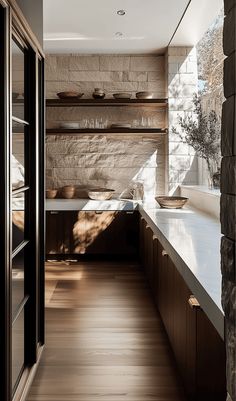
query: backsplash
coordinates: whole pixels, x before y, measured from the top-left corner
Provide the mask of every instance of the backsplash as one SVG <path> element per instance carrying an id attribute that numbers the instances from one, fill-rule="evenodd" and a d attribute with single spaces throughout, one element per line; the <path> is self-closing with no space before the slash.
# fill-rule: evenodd
<path id="1" fill-rule="evenodd" d="M 144 195 L 146 199 L 165 192 L 166 158 L 167 148 L 165 135 L 161 136 L 145 134 L 114 134 L 106 134 L 48 135 L 46 141 L 46 182 L 47 188 L 54 187 L 58 188 L 68 184 L 78 185 L 77 196 L 83 198 L 86 194 L 85 189 L 90 187 L 107 187 L 115 190 L 115 196 L 128 196 L 133 181 L 141 181 L 144 186 Z M 112 97 L 112 93 L 119 91 L 131 92 L 134 98 L 137 91 L 148 90 L 154 91 L 155 97 L 165 97 L 164 56 L 109 56 L 47 55 L 46 60 L 46 90 L 47 98 L 56 98 L 56 93 L 65 90 L 77 90 L 84 93 L 84 98 L 91 98 L 95 87 L 103 88 L 106 92 L 106 97 Z M 58 128 L 63 121 L 79 122 L 83 125 L 97 119 L 107 126 L 113 123 L 128 122 L 134 125 L 147 124 L 153 127 L 166 128 L 166 114 L 165 110 L 153 108 L 113 107 L 69 107 L 65 108 L 47 108 L 47 128 Z"/>
<path id="2" fill-rule="evenodd" d="M 153 137 L 120 135 L 116 134 L 115 136 L 88 135 L 66 136 L 48 136 L 46 141 L 47 163 L 46 178 L 47 188 L 58 188 L 68 184 L 73 184 L 79 186 L 80 190 L 76 195 L 83 198 L 85 195 L 84 189 L 90 187 L 106 187 L 116 190 L 115 196 L 123 195 L 128 197 L 128 188 L 135 181 L 143 182 L 145 198 L 151 198 L 157 194 L 163 194 L 165 190 L 165 142 L 164 138 L 160 139 Z"/>

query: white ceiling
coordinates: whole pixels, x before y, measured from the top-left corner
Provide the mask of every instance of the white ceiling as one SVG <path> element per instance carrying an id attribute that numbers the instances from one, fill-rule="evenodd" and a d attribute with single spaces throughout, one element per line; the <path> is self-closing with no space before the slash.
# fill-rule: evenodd
<path id="1" fill-rule="evenodd" d="M 188 8 L 180 25 L 177 30 L 171 43 L 172 46 L 183 46 L 181 45 L 190 46 L 195 45 L 199 41 L 211 24 L 223 6 L 223 0 L 192 0 Z"/>
<path id="2" fill-rule="evenodd" d="M 143 53 L 163 53 L 165 48 L 167 47 L 184 14 L 184 17 L 171 44 L 176 45 L 190 45 L 196 43 L 196 38 L 200 38 L 208 27 L 216 14 L 223 0 L 192 0 L 187 10 L 189 0 L 44 0 L 44 47 L 46 52 L 51 53 Z M 117 10 L 124 9 L 127 13 L 123 16 L 117 16 Z M 122 32 L 123 37 L 117 37 L 115 32 Z"/>

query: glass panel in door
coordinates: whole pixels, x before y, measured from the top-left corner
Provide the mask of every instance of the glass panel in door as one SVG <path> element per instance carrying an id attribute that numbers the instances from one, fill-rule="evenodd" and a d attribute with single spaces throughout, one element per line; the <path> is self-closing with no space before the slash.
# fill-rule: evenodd
<path id="1" fill-rule="evenodd" d="M 24 308 L 20 313 L 16 320 L 13 322 L 12 329 L 12 388 L 13 392 L 16 386 L 20 376 L 24 367 L 24 354 L 25 350 L 24 339 Z"/>
<path id="2" fill-rule="evenodd" d="M 24 104 L 25 82 L 25 52 L 23 48 L 14 40 L 12 40 L 12 112 L 13 116 L 24 120 Z"/>

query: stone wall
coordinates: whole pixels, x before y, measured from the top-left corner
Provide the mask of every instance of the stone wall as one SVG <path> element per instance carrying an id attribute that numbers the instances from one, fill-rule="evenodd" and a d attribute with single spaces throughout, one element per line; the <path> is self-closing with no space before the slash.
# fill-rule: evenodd
<path id="1" fill-rule="evenodd" d="M 46 70 L 46 92 L 48 98 L 55 98 L 57 92 L 64 90 L 77 90 L 84 93 L 86 98 L 90 98 L 95 87 L 102 87 L 106 92 L 108 97 L 112 97 L 112 93 L 119 91 L 130 92 L 135 96 L 135 92 L 149 90 L 154 91 L 157 97 L 165 97 L 164 56 L 150 56 L 146 55 L 142 56 L 128 55 L 123 56 L 107 55 L 47 55 L 45 68 Z"/>
<path id="2" fill-rule="evenodd" d="M 155 135 L 140 134 L 136 135 L 117 135 L 112 134 L 102 135 L 62 135 L 47 136 L 46 145 L 46 166 L 47 170 L 46 177 L 47 187 L 60 187 L 69 183 L 73 183 L 79 187 L 78 196 L 84 196 L 83 188 L 94 186 L 103 186 L 115 189 L 116 195 L 125 194 L 134 180 L 140 181 L 144 183 L 145 198 L 151 198 L 157 194 L 164 194 L 166 184 L 166 138 Z M 55 98 L 57 92 L 67 90 L 77 90 L 84 93 L 84 98 L 91 98 L 94 87 L 101 87 L 106 91 L 107 97 L 112 97 L 112 93 L 119 91 L 131 92 L 134 98 L 137 91 L 149 90 L 153 91 L 156 97 L 166 97 L 165 85 L 164 56 L 146 56 L 76 55 L 46 55 L 46 92 L 47 98 Z M 118 122 L 131 122 L 136 125 L 143 123 L 142 118 L 153 127 L 166 128 L 166 110 L 151 108 L 100 107 L 94 108 L 85 107 L 81 108 L 72 107 L 70 108 L 53 108 L 47 109 L 47 128 L 56 128 L 64 121 L 80 121 L 82 125 L 93 120 L 101 120 L 105 126 Z"/>
<path id="3" fill-rule="evenodd" d="M 178 116 L 184 116 L 192 112 L 193 108 L 192 100 L 194 93 L 197 93 L 198 87 L 197 62 L 196 49 L 187 47 L 169 47 L 166 57 L 167 87 L 169 102 L 168 124 L 169 128 L 169 192 L 172 194 L 178 191 L 178 186 L 181 184 L 191 185 L 198 184 L 198 161 L 192 148 L 182 142 L 180 138 L 171 132 L 172 126 L 176 126 L 180 132 L 181 129 L 178 125 Z"/>
<path id="4" fill-rule="evenodd" d="M 47 163 L 47 187 L 54 187 L 59 188 L 68 184 L 73 184 L 78 186 L 77 196 L 82 197 L 86 195 L 84 189 L 94 187 L 104 187 L 115 189 L 115 196 L 128 196 L 128 191 L 134 181 L 142 182 L 144 186 L 145 199 L 153 198 L 157 194 L 163 194 L 165 190 L 164 184 L 165 172 L 165 141 L 154 137 L 138 135 L 140 136 L 134 136 L 120 135 L 116 134 L 115 136 L 109 135 L 104 136 L 100 135 L 74 136 L 48 136 L 46 141 Z"/>
<path id="5" fill-rule="evenodd" d="M 223 237 L 221 244 L 222 291 L 222 303 L 225 314 L 225 332 L 227 359 L 227 384 L 229 395 L 229 399 L 236 400 L 236 270 L 236 250 L 235 246 L 236 236 L 236 0 L 225 0 L 225 11 L 224 34 L 223 42 L 224 48 L 224 52 L 226 56 L 224 67 L 224 92 L 226 99 L 223 105 L 222 126 L 222 153 L 223 157 L 222 161 L 221 208 L 221 224 Z"/>

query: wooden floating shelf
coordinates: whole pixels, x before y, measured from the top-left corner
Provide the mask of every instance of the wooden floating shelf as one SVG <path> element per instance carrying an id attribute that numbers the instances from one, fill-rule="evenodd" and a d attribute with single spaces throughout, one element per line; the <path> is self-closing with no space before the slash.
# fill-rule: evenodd
<path id="1" fill-rule="evenodd" d="M 143 134 L 147 133 L 152 134 L 161 134 L 163 135 L 167 133 L 167 129 L 151 128 L 143 128 L 139 129 L 133 128 L 116 128 L 96 129 L 70 129 L 55 128 L 51 129 L 47 129 L 46 132 L 48 135 L 73 134 L 81 134 L 85 133 L 98 134 L 103 134 L 107 133 L 111 134 L 116 133 L 124 134 L 122 133 L 131 134 L 136 133 Z"/>
<path id="2" fill-rule="evenodd" d="M 110 98 L 112 99 L 46 99 L 46 107 L 66 107 L 64 106 L 72 107 L 70 106 L 77 107 L 88 107 L 113 106 L 111 107 L 120 106 L 144 107 L 167 107 L 168 103 L 168 100 L 164 98 L 162 99 L 116 99 Z"/>

